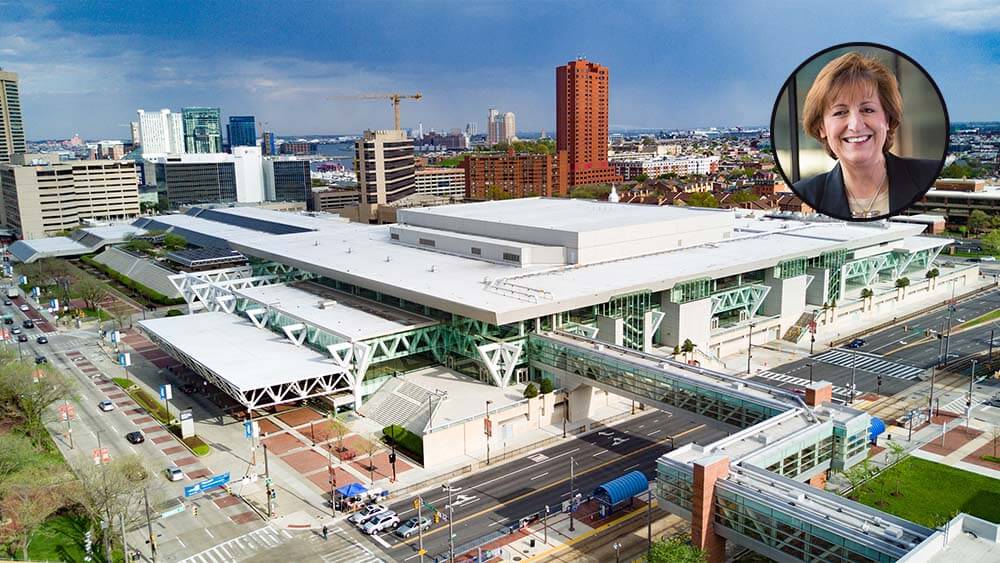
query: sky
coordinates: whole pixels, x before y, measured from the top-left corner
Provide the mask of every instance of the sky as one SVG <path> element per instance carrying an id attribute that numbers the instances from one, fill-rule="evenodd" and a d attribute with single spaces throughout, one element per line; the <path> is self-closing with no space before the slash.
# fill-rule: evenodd
<path id="1" fill-rule="evenodd" d="M 250 114 L 280 135 L 353 134 L 365 129 L 392 128 L 392 111 L 387 101 L 332 100 L 328 97 L 377 92 L 423 93 L 423 100 L 402 102 L 403 127 L 446 130 L 474 122 L 483 133 L 488 107 L 516 113 L 518 131 L 555 131 L 555 67 L 581 56 L 609 67 L 611 75 L 610 121 L 612 128 L 684 128 L 767 125 L 778 89 L 795 68 L 815 52 L 838 43 L 858 41 L 880 42 L 905 52 L 926 69 L 941 88 L 952 121 L 1000 120 L 1000 3 L 976 0 L 776 2 L 565 1 L 527 0 L 504 2 L 467 0 L 377 1 L 104 2 L 72 1 L 61 3 L 0 0 L 0 67 L 19 74 L 25 127 L 28 139 L 65 139 L 76 133 L 87 139 L 126 138 L 137 109 L 221 106 L 223 116 Z"/>

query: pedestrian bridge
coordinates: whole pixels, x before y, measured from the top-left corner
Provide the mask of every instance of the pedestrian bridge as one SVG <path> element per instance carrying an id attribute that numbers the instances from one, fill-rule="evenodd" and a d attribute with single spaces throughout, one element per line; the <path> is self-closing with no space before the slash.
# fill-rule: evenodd
<path id="1" fill-rule="evenodd" d="M 869 414 L 832 402 L 830 383 L 816 382 L 806 388 L 806 397 L 733 376 L 573 334 L 556 331 L 529 335 L 528 346 L 530 366 L 564 386 L 589 385 L 664 409 L 682 409 L 736 426 L 742 430 L 709 445 L 685 444 L 658 459 L 655 492 L 662 507 L 691 521 L 693 542 L 709 551 L 711 561 L 721 561 L 727 540 L 778 561 L 895 562 L 929 538 L 935 531 L 821 490 L 828 472 L 847 469 L 866 458 Z"/>

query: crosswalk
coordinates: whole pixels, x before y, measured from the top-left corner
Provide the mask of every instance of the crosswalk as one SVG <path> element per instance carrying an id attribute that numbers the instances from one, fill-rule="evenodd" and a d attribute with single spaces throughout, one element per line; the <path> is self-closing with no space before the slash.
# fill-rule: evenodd
<path id="1" fill-rule="evenodd" d="M 809 384 L 808 380 L 803 378 L 769 371 L 761 371 L 754 374 L 754 376 L 782 383 L 788 383 L 792 385 L 805 387 L 804 386 Z M 850 395 L 850 389 L 839 386 L 833 386 L 832 391 L 834 396 L 838 396 L 846 400 Z"/>
<path id="2" fill-rule="evenodd" d="M 341 528 L 334 528 L 330 534 L 330 541 L 331 545 L 337 544 L 333 549 L 323 554 L 321 558 L 324 563 L 339 563 L 343 562 L 360 563 L 384 563 L 384 560 L 378 557 L 370 550 L 365 546 L 346 535 Z M 335 543 L 334 539 L 341 540 Z"/>
<path id="3" fill-rule="evenodd" d="M 277 529 L 269 525 L 219 544 L 209 549 L 182 560 L 180 563 L 229 563 L 241 561 L 257 555 L 261 552 L 274 548 L 290 540 L 294 537 L 291 533 L 283 529 Z"/>
<path id="4" fill-rule="evenodd" d="M 832 349 L 814 356 L 814 360 L 843 367 L 852 368 L 856 364 L 857 370 L 873 373 L 905 380 L 917 380 L 925 370 L 921 368 L 887 360 L 880 356 L 867 353 L 851 351 L 840 349 Z"/>

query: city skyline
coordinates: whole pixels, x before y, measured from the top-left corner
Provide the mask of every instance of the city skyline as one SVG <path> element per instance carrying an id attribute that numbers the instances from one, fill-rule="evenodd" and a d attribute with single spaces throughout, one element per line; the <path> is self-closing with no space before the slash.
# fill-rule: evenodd
<path id="1" fill-rule="evenodd" d="M 554 68 L 580 56 L 609 67 L 611 75 L 610 125 L 612 129 L 767 125 L 775 93 L 790 72 L 811 54 L 835 43 L 862 40 L 880 42 L 905 51 L 930 72 L 943 92 L 953 121 L 996 120 L 990 102 L 1000 80 L 1000 10 L 985 3 L 887 5 L 849 3 L 821 11 L 789 5 L 787 11 L 756 3 L 710 6 L 582 3 L 571 13 L 560 1 L 536 5 L 531 11 L 511 10 L 509 4 L 400 3 L 299 6 L 285 14 L 249 5 L 140 5 L 136 10 L 154 18 L 85 5 L 45 6 L 0 2 L 6 16 L 0 27 L 0 66 L 19 74 L 27 138 L 68 138 L 76 130 L 88 138 L 128 138 L 128 124 L 137 108 L 221 107 L 223 115 L 255 115 L 280 134 L 336 134 L 391 127 L 391 109 L 377 101 L 326 101 L 327 96 L 387 91 L 421 91 L 425 99 L 402 107 L 403 127 L 454 128 L 472 120 L 482 125 L 482 107 L 504 107 L 516 113 L 520 130 L 555 130 Z M 371 11 L 378 9 L 382 26 L 372 27 Z M 87 99 L 87 112 L 78 112 L 81 97 Z"/>

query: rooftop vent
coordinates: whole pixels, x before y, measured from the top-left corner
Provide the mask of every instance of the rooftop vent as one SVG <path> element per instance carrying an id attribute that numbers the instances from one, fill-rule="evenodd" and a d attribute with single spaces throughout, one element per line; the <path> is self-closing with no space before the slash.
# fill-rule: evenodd
<path id="1" fill-rule="evenodd" d="M 328 309 L 334 307 L 338 302 L 334 300 L 322 300 L 318 302 L 318 308 L 323 310 Z"/>
<path id="2" fill-rule="evenodd" d="M 903 533 L 900 528 L 889 528 L 884 531 L 884 535 L 893 539 L 898 540 L 902 539 Z"/>
<path id="3" fill-rule="evenodd" d="M 761 433 L 756 436 L 757 440 L 761 443 L 765 445 L 769 444 L 771 440 L 770 436 L 764 433 Z"/>

